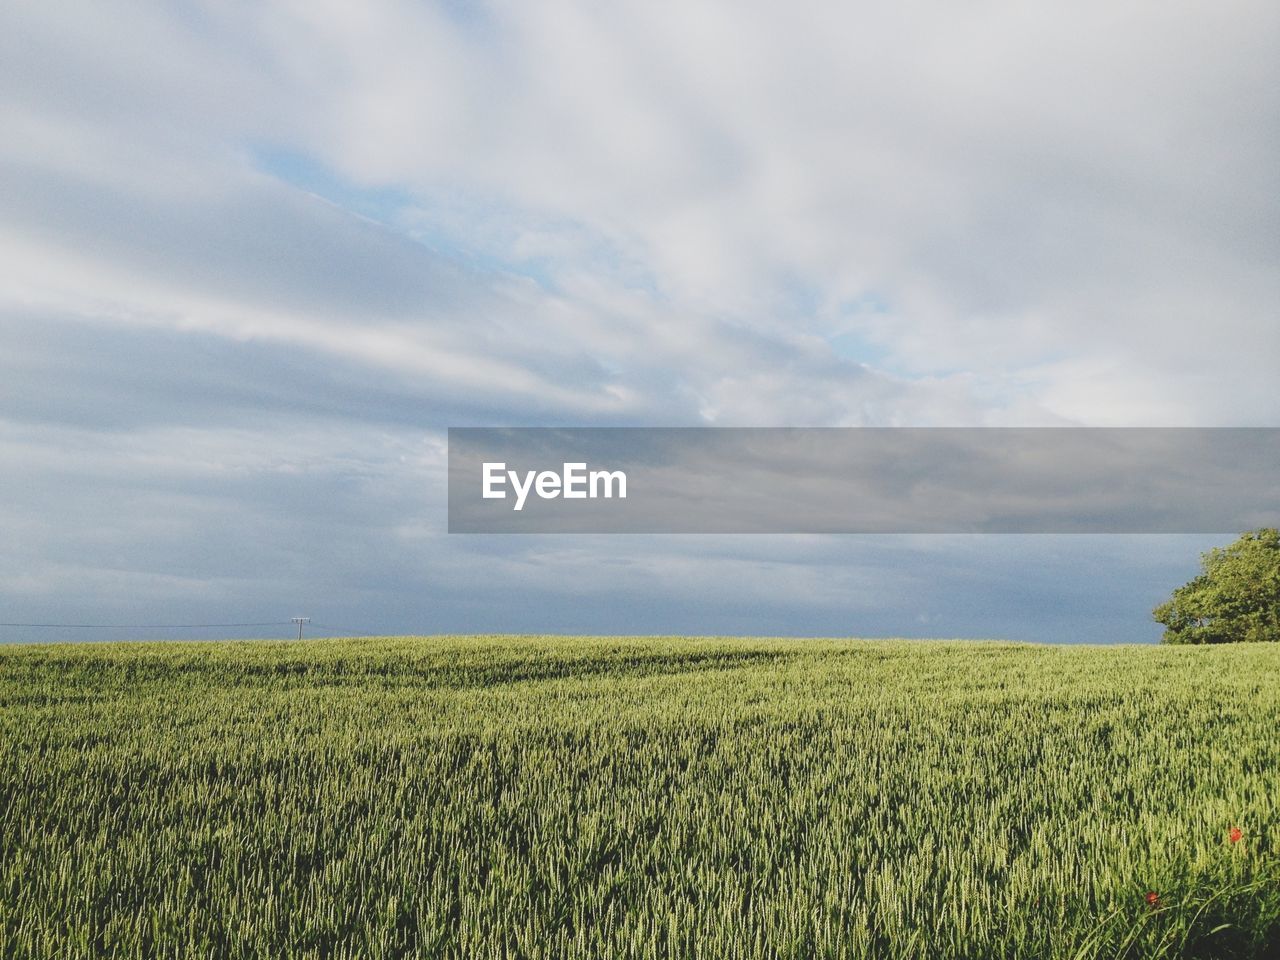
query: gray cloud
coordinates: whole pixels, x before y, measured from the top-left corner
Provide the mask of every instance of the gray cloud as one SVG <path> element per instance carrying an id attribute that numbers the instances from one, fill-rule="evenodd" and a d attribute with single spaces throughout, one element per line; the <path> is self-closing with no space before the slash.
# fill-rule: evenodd
<path id="1" fill-rule="evenodd" d="M 1245 0 L 1210 7 L 1093 3 L 1033 12 L 1012 4 L 860 6 L 685 5 L 489 4 L 462 15 L 455 6 L 386 1 L 366 4 L 11 4 L 0 17 L 0 321 L 0 600 L 16 619 L 249 620 L 294 602 L 374 628 L 724 630 L 780 632 L 977 633 L 1067 638 L 1082 620 L 1091 639 L 1117 638 L 1143 619 L 1156 583 L 1181 578 L 1199 540 L 954 541 L 572 539 L 469 540 L 444 536 L 443 427 L 468 424 L 793 425 L 1157 424 L 1275 425 L 1280 413 L 1275 389 L 1280 100 L 1273 62 L 1280 10 Z"/>

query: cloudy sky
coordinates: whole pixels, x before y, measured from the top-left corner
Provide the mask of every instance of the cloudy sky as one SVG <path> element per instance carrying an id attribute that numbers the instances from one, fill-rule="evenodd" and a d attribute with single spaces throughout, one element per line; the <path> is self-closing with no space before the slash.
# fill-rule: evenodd
<path id="1" fill-rule="evenodd" d="M 325 2 L 50 3 L 16 0 L 0 10 L 0 621 L 58 623 L 224 623 L 314 616 L 319 632 L 564 631 L 992 636 L 1047 640 L 1154 640 L 1149 611 L 1219 537 L 470 537 L 445 534 L 444 428 L 488 425 L 801 426 L 911 425 L 1280 426 L 1280 67 L 1280 6 L 1263 0 L 844 4 L 724 2 Z M 5 627 L 0 640 L 54 638 L 48 630 Z"/>

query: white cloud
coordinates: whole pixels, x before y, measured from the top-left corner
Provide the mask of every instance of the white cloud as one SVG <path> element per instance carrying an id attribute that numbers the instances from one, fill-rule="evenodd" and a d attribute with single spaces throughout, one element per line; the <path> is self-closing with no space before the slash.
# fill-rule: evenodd
<path id="1" fill-rule="evenodd" d="M 513 217 L 561 219 L 638 262 L 675 309 L 732 317 L 761 330 L 829 331 L 844 303 L 874 293 L 891 307 L 863 330 L 907 370 L 968 370 L 991 384 L 1027 385 L 1059 415 L 1088 419 L 1098 408 L 1073 401 L 1067 357 L 1095 371 L 1089 392 L 1106 404 L 1104 422 L 1251 422 L 1280 415 L 1275 400 L 1255 392 L 1238 398 L 1232 370 L 1261 375 L 1280 347 L 1276 325 L 1259 323 L 1276 298 L 1276 85 L 1269 83 L 1270 43 L 1280 16 L 1268 5 L 1085 4 L 1049 11 L 1006 4 L 831 8 L 827 5 L 592 5 L 568 1 L 486 7 L 483 29 L 391 5 L 349 13 L 301 5 L 277 22 L 275 37 L 306 36 L 315 57 L 342 66 L 343 94 L 307 110 L 307 51 L 291 48 L 296 104 L 310 149 L 359 181 L 409 184 L 427 200 L 459 190 L 491 198 Z M 793 282 L 813 290 L 821 309 L 781 316 L 770 307 Z M 1201 411 L 1188 410 L 1177 378 L 1198 370 Z"/>
<path id="2" fill-rule="evenodd" d="M 505 560 L 474 544 L 436 538 L 430 564 L 402 528 L 439 530 L 430 502 L 405 495 L 394 450 L 451 423 L 818 424 L 1275 424 L 1280 181 L 1274 51 L 1280 8 L 1257 0 L 1205 5 L 1143 1 L 1032 7 L 1010 3 L 866 5 L 731 3 L 341 3 L 8 4 L 0 17 L 0 426 L 34 432 L 0 448 L 13 499 L 5 521 L 24 532 L 0 557 L 9 591 L 82 582 L 84 606 L 128 596 L 228 599 L 248 589 L 236 569 L 279 569 L 270 596 L 321 582 L 324 595 L 411 612 L 421 583 L 494 564 L 543 625 L 555 620 L 555 579 L 582 577 L 597 598 L 611 589 L 593 570 L 610 551 L 631 552 L 636 617 L 667 594 L 700 623 L 774 584 L 834 616 L 883 553 L 835 551 L 859 573 L 832 576 L 812 543 L 782 573 L 768 555 L 791 548 L 773 540 L 742 561 L 693 542 L 555 551 L 507 543 Z M 333 462 L 299 461 L 300 477 L 342 492 L 358 523 L 310 509 L 307 490 L 240 483 L 219 467 L 294 434 L 326 446 Z M 172 510 L 244 533 L 193 552 L 146 511 L 156 471 L 169 477 Z M 399 206 L 373 224 L 348 200 L 385 190 Z M 271 152 L 330 172 L 334 192 L 306 184 Z M 882 584 L 909 594 L 911 614 L 944 601 L 886 573 Z M 494 597 L 461 591 L 454 609 L 486 614 Z M 314 564 L 277 545 L 304 531 Z M 195 467 L 179 476 L 165 458 L 175 448 Z M 929 568 L 954 579 L 970 558 Z M 438 497 L 432 471 L 406 472 Z M 88 550 L 73 520 L 103 539 Z M 107 494 L 131 505 L 117 515 L 104 504 Z M 368 431 L 396 440 L 370 451 Z"/>

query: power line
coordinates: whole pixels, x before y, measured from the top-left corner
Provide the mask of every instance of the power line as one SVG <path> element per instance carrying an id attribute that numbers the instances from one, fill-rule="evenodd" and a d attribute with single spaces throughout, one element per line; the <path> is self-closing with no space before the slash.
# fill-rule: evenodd
<path id="1" fill-rule="evenodd" d="M 83 629 L 204 629 L 277 626 L 290 626 L 289 621 L 272 621 L 270 622 L 199 624 L 64 624 L 42 623 L 0 623 L 0 628 Z"/>
<path id="2" fill-rule="evenodd" d="M 350 629 L 339 626 L 313 622 L 308 618 L 292 618 L 289 620 L 225 623 L 177 624 L 139 624 L 35 623 L 0 622 L 0 628 L 64 629 L 71 630 L 82 630 L 97 629 L 104 630 L 201 629 L 302 626 L 297 621 L 303 620 L 309 623 L 310 627 L 326 634 L 356 638 L 381 637 L 395 635 L 384 630 L 374 632 Z"/>

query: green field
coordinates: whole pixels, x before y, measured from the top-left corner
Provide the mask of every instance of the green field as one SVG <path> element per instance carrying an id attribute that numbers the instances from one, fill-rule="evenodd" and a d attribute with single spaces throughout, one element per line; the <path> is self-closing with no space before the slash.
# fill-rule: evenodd
<path id="1" fill-rule="evenodd" d="M 0 958 L 250 957 L 953 958 L 1280 957 L 1280 646 L 1058 647 L 962 642 L 480 637 L 284 642 L 8 646 L 0 649 Z"/>

